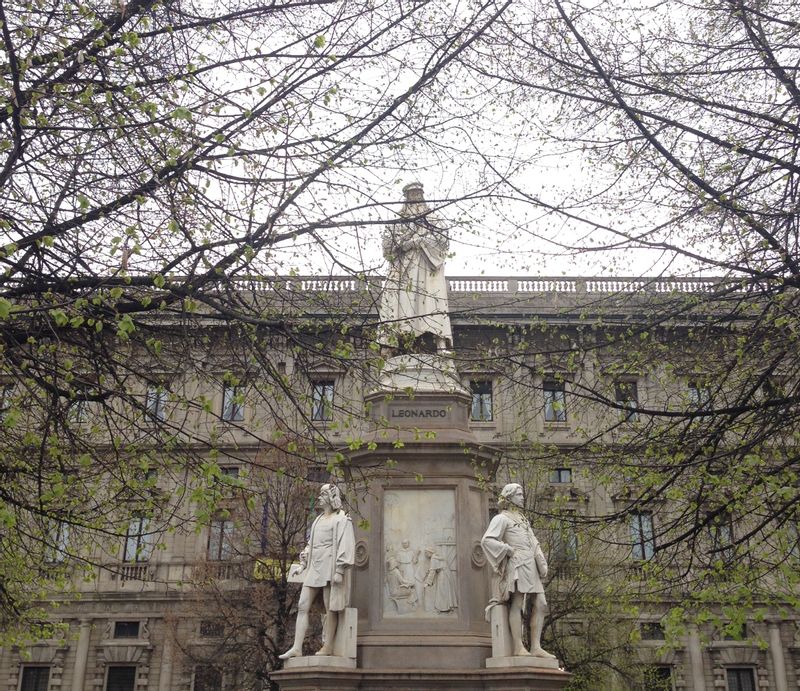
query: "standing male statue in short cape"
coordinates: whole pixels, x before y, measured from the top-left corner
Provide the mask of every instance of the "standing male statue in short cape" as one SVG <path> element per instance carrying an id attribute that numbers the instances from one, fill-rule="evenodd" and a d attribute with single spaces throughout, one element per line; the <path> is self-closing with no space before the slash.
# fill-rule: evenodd
<path id="1" fill-rule="evenodd" d="M 449 246 L 447 230 L 432 217 L 420 183 L 411 183 L 404 188 L 405 203 L 400 213 L 402 221 L 388 225 L 383 237 L 383 252 L 390 265 L 379 309 L 381 324 L 378 341 L 382 344 L 402 348 L 409 337 L 413 339 L 414 352 L 445 350 L 452 346 L 452 333 L 448 312 L 447 285 L 444 273 L 444 264 Z"/>
<path id="2" fill-rule="evenodd" d="M 322 591 L 326 617 L 323 633 L 323 645 L 316 655 L 331 655 L 338 622 L 338 614 L 348 606 L 349 602 L 351 578 L 350 569 L 354 562 L 354 533 L 350 517 L 343 511 L 339 489 L 334 484 L 326 484 L 321 487 L 318 502 L 324 511 L 313 521 L 308 543 L 300 555 L 303 579 L 303 585 L 298 606 L 298 611 L 293 647 L 278 657 L 285 659 L 302 656 L 302 648 L 309 622 L 309 612 L 320 591 Z"/>
<path id="3" fill-rule="evenodd" d="M 546 577 L 548 568 L 545 557 L 529 523 L 522 510 L 524 504 L 522 487 L 518 484 L 507 484 L 501 492 L 498 505 L 502 510 L 491 521 L 481 541 L 482 546 L 493 572 L 491 598 L 487 613 L 495 606 L 508 606 L 508 617 L 512 646 L 512 656 L 534 656 L 551 658 L 555 657 L 541 648 L 541 635 L 547 607 L 542 580 Z M 530 629 L 531 651 L 525 649 L 522 638 L 522 615 L 524 599 L 529 593 L 534 598 Z"/>

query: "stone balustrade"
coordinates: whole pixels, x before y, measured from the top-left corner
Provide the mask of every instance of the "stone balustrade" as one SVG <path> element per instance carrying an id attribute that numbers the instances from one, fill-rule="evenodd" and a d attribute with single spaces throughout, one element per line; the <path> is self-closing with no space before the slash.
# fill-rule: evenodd
<path id="1" fill-rule="evenodd" d="M 527 293 L 604 294 L 645 292 L 650 293 L 706 293 L 722 288 L 736 288 L 735 284 L 719 278 L 663 277 L 544 277 L 537 276 L 498 277 L 451 276 L 447 278 L 449 291 L 455 293 L 471 293 L 512 294 Z M 238 278 L 233 280 L 233 285 L 238 289 L 258 292 L 274 291 L 344 293 L 368 289 L 381 290 L 385 279 L 380 276 L 298 276 L 292 277 L 258 278 Z"/>

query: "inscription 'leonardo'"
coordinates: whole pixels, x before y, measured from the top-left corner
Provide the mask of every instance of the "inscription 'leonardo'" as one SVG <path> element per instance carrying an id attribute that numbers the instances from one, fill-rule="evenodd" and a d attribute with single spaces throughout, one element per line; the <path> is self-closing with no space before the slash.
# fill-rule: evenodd
<path id="1" fill-rule="evenodd" d="M 441 409 L 417 409 L 413 408 L 409 409 L 400 408 L 391 410 L 391 418 L 443 418 L 447 417 L 447 410 L 443 408 Z"/>

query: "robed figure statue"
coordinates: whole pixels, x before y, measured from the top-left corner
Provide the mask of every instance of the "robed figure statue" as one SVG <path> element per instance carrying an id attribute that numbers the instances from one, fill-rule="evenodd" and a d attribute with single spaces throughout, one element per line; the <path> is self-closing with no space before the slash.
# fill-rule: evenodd
<path id="1" fill-rule="evenodd" d="M 338 622 L 338 616 L 349 604 L 351 577 L 351 568 L 354 563 L 354 533 L 350 517 L 343 511 L 339 489 L 334 484 L 326 484 L 321 487 L 318 502 L 323 511 L 314 521 L 311 528 L 308 543 L 300 555 L 301 571 L 303 582 L 298 609 L 293 647 L 278 657 L 285 659 L 302 656 L 302 648 L 309 622 L 309 611 L 321 591 L 327 616 L 323 629 L 323 645 L 316 655 L 331 655 Z"/>
<path id="2" fill-rule="evenodd" d="M 412 183 L 404 187 L 405 203 L 400 213 L 402 220 L 388 225 L 383 237 L 383 252 L 390 266 L 380 304 L 379 314 L 381 321 L 378 340 L 384 345 L 419 352 L 445 350 L 452 346 L 452 334 L 448 311 L 447 285 L 444 273 L 444 265 L 449 245 L 447 230 L 434 219 L 424 198 L 422 184 Z"/>
<path id="3" fill-rule="evenodd" d="M 487 613 L 495 606 L 507 606 L 509 627 L 512 644 L 512 656 L 533 656 L 553 658 L 554 656 L 541 648 L 541 636 L 547 605 L 542 581 L 546 577 L 548 568 L 545 556 L 527 518 L 521 510 L 524 504 L 522 487 L 518 484 L 507 484 L 501 492 L 498 505 L 502 509 L 491 521 L 481 541 L 482 546 L 493 573 L 491 598 Z M 522 614 L 525 598 L 528 594 L 534 599 L 530 627 L 531 652 L 524 648 L 522 636 Z"/>

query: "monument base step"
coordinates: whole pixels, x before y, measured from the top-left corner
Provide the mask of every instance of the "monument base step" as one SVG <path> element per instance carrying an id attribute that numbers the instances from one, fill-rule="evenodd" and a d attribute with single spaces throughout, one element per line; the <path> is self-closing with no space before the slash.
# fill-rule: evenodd
<path id="1" fill-rule="evenodd" d="M 522 667 L 531 668 L 560 669 L 560 662 L 555 658 L 532 656 L 506 656 L 504 657 L 491 657 L 486 659 L 486 668 L 518 668 Z"/>
<path id="2" fill-rule="evenodd" d="M 284 669 L 333 668 L 339 668 L 356 669 L 356 659 L 347 657 L 328 655 L 314 655 L 312 656 L 300 656 L 287 659 L 284 664 Z"/>
<path id="3" fill-rule="evenodd" d="M 560 669 L 509 667 L 504 668 L 448 670 L 408 669 L 343 669 L 311 667 L 284 669 L 270 673 L 271 680 L 276 683 L 281 691 L 461 691 L 562 691 L 571 678 L 570 674 Z"/>

